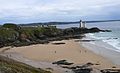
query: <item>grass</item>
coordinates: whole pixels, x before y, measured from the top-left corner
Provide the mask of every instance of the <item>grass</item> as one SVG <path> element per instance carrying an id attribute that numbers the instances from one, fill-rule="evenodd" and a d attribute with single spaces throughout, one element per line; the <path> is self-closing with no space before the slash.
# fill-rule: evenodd
<path id="1" fill-rule="evenodd" d="M 0 73 L 51 73 L 51 72 L 40 69 L 35 68 L 33 67 L 20 62 L 15 61 L 11 59 L 1 56 L 0 57 Z"/>

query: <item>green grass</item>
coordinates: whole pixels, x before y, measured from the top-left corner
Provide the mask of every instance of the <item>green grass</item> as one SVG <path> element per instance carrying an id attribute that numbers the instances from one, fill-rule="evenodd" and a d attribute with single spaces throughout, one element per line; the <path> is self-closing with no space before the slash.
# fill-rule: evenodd
<path id="1" fill-rule="evenodd" d="M 51 73 L 51 72 L 40 69 L 35 68 L 31 66 L 18 62 L 15 61 L 11 59 L 1 56 L 0 57 L 0 73 Z"/>

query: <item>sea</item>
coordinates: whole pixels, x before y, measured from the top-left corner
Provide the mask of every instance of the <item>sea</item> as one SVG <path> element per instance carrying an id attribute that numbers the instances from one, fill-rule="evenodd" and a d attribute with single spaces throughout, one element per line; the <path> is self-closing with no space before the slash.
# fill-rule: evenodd
<path id="1" fill-rule="evenodd" d="M 94 41 L 86 42 L 82 43 L 82 45 L 90 50 L 91 50 L 95 53 L 99 54 L 104 57 L 108 59 L 114 63 L 115 64 L 120 65 L 120 21 L 116 21 L 112 22 L 107 22 L 91 23 L 86 23 L 86 27 L 89 28 L 97 27 L 103 30 L 110 30 L 113 32 L 107 32 L 91 33 L 86 34 L 85 33 L 86 37 L 82 39 L 84 40 L 96 40 Z M 66 28 L 75 27 L 79 27 L 79 22 L 78 24 L 74 24 L 64 25 L 65 24 L 61 25 L 56 26 L 59 28 L 64 28 L 62 29 Z"/>
<path id="2" fill-rule="evenodd" d="M 85 35 L 95 39 L 96 40 L 102 41 L 104 43 L 108 44 L 108 45 L 112 47 L 110 48 L 108 48 L 112 50 L 120 53 L 120 21 L 115 21 L 117 22 L 106 22 L 96 23 L 92 23 L 88 24 L 88 28 L 94 27 L 98 27 L 98 28 L 106 30 L 107 28 L 107 30 L 111 30 L 113 32 L 106 32 L 92 33 L 87 34 Z"/>
<path id="3" fill-rule="evenodd" d="M 115 48 L 110 48 L 115 51 L 120 52 L 120 21 L 115 21 L 113 22 L 106 22 L 92 23 L 86 23 L 86 27 L 88 28 L 97 27 L 104 30 L 110 30 L 113 32 L 106 32 L 92 33 L 86 34 L 86 36 L 90 37 L 96 40 L 102 41 L 108 44 L 113 47 Z M 79 27 L 79 24 L 68 24 L 70 25 L 64 24 L 66 25 L 62 24 L 64 25 L 57 25 L 58 28 L 64 28 L 62 29 L 66 28 L 75 27 Z"/>

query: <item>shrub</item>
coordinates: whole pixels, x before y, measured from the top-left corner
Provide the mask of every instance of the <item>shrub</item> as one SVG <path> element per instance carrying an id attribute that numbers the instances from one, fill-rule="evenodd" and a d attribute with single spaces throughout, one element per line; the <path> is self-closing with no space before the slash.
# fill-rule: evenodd
<path id="1" fill-rule="evenodd" d="M 17 25 L 12 23 L 6 23 L 1 27 L 13 29 L 15 30 L 19 30 L 21 28 Z"/>
<path id="2" fill-rule="evenodd" d="M 16 61 L 6 57 L 0 56 L 0 73 L 51 73 L 51 72 L 40 69 L 35 68 L 26 64 L 19 62 Z"/>
<path id="3" fill-rule="evenodd" d="M 33 29 L 35 28 L 23 28 L 19 30 L 20 35 L 20 39 L 30 39 L 31 40 L 35 38 Z"/>
<path id="4" fill-rule="evenodd" d="M 19 34 L 18 32 L 12 29 L 1 28 L 0 31 L 0 41 L 4 42 L 2 41 L 7 42 L 5 41 L 10 42 L 17 40 L 16 39 L 18 38 Z"/>

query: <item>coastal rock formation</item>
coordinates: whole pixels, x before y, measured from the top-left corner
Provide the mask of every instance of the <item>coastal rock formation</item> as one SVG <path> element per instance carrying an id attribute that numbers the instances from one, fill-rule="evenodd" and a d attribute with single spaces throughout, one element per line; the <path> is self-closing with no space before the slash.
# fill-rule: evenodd
<path id="1" fill-rule="evenodd" d="M 51 41 L 63 40 L 75 38 L 79 38 L 79 39 L 83 37 L 83 34 L 88 33 L 104 32 L 109 32 L 109 30 L 99 30 L 101 29 L 94 27 L 96 28 L 89 28 L 91 29 L 86 28 L 82 28 L 74 27 L 63 29 L 56 28 L 55 26 L 37 27 L 21 27 L 18 25 L 10 23 L 7 23 L 0 27 L 0 47 L 7 46 L 17 46 L 15 47 L 21 46 L 25 46 L 33 44 L 42 44 L 49 43 Z"/>
<path id="2" fill-rule="evenodd" d="M 73 70 L 73 72 L 78 73 L 91 73 L 92 69 L 93 68 L 87 68 L 83 69 L 77 69 Z"/>
<path id="3" fill-rule="evenodd" d="M 66 61 L 68 60 L 61 60 L 59 61 L 54 62 L 51 64 L 63 65 L 72 65 L 74 63 L 70 63 Z"/>
<path id="4" fill-rule="evenodd" d="M 120 73 L 120 69 L 103 69 L 105 70 L 101 70 L 101 73 Z"/>
<path id="5" fill-rule="evenodd" d="M 61 65 L 62 68 L 66 68 L 71 70 L 75 73 L 91 73 L 92 70 L 93 72 L 93 68 L 89 66 L 95 65 L 91 63 L 87 63 L 83 65 L 79 66 L 71 66 L 72 65 L 75 63 L 70 63 L 66 61 L 68 60 L 61 60 L 59 61 L 51 63 L 54 64 Z M 71 67 L 69 67 L 70 65 Z M 62 65 L 63 65 L 63 66 L 62 67 Z"/>

